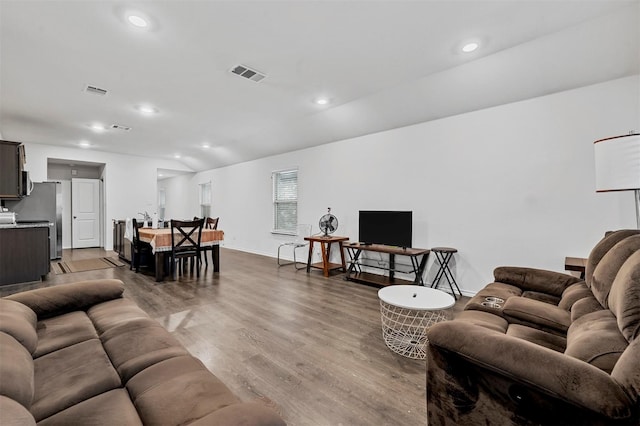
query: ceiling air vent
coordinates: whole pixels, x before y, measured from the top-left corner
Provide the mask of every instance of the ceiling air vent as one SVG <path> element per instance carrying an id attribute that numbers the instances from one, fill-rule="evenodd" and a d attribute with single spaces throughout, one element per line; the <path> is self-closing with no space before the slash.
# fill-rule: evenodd
<path id="1" fill-rule="evenodd" d="M 131 129 L 131 127 L 116 124 L 112 124 L 110 127 L 113 129 L 121 130 L 126 131 L 130 131 Z"/>
<path id="2" fill-rule="evenodd" d="M 107 90 L 100 88 L 99 88 L 95 86 L 87 85 L 85 89 L 85 92 L 98 95 L 103 96 L 107 94 Z"/>
<path id="3" fill-rule="evenodd" d="M 255 82 L 259 82 L 266 77 L 266 75 L 256 70 L 250 68 L 244 65 L 238 65 L 230 70 L 230 72 L 237 75 Z"/>

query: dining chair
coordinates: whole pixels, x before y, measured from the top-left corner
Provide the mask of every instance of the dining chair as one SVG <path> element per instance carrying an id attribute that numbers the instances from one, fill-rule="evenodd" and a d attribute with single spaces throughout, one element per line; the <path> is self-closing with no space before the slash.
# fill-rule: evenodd
<path id="1" fill-rule="evenodd" d="M 195 266 L 198 278 L 199 276 L 201 262 L 200 258 L 201 248 L 201 237 L 204 221 L 204 219 L 190 221 L 172 220 L 171 221 L 171 240 L 172 244 L 171 253 L 171 267 L 174 279 L 177 279 L 177 260 L 183 261 L 187 259 L 191 260 L 190 268 L 192 274 Z M 184 263 L 181 268 L 184 273 Z"/>
<path id="2" fill-rule="evenodd" d="M 131 260 L 130 269 L 134 269 L 138 273 L 141 265 L 141 260 L 144 256 L 148 261 L 152 256 L 152 249 L 149 243 L 144 242 L 140 241 L 139 234 L 139 229 L 144 226 L 144 222 L 138 223 L 134 217 L 132 221 L 133 240 L 131 244 Z"/>
<path id="3" fill-rule="evenodd" d="M 312 225 L 308 224 L 298 224 L 296 234 L 292 240 L 281 244 L 278 247 L 277 258 L 277 262 L 279 266 L 289 265 L 293 264 L 296 269 L 302 269 L 306 268 L 306 262 L 298 262 L 296 256 L 296 250 L 308 246 L 309 242 L 304 240 L 304 237 L 307 237 L 311 235 Z M 291 247 L 293 251 L 293 262 L 288 262 L 282 263 L 280 256 L 280 251 L 282 247 Z M 298 264 L 304 265 L 298 268 Z"/>
<path id="4" fill-rule="evenodd" d="M 204 229 L 216 230 L 218 226 L 219 218 L 213 218 L 207 217 L 204 224 Z M 205 263 L 205 267 L 208 267 L 207 252 L 211 252 L 212 263 L 216 263 L 213 254 L 213 246 L 205 246 L 200 249 L 204 257 Z"/>

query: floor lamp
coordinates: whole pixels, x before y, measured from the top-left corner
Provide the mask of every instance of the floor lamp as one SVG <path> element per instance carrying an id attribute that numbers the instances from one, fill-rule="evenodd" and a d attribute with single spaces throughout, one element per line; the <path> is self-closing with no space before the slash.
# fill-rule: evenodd
<path id="1" fill-rule="evenodd" d="M 640 230 L 640 134 L 636 133 L 603 139 L 594 142 L 595 156 L 596 192 L 621 191 L 634 191 L 637 226 Z"/>

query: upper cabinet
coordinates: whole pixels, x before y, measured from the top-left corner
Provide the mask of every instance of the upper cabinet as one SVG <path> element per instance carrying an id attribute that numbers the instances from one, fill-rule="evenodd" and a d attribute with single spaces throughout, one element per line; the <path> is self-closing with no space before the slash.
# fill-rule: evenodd
<path id="1" fill-rule="evenodd" d="M 20 142 L 0 141 L 0 199 L 17 199 L 21 198 L 22 190 L 22 175 L 24 159 L 24 147 Z"/>

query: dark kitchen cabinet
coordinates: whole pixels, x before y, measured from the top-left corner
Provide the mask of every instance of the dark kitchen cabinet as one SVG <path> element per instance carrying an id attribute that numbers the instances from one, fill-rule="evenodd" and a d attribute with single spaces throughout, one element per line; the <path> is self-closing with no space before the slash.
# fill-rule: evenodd
<path id="1" fill-rule="evenodd" d="M 49 226 L 44 227 L 28 227 L 0 228 L 0 285 L 24 282 L 40 281 L 42 277 L 48 274 L 50 269 L 49 240 Z"/>
<path id="2" fill-rule="evenodd" d="M 24 147 L 19 142 L 0 141 L 0 199 L 20 199 L 22 192 L 22 178 Z"/>

